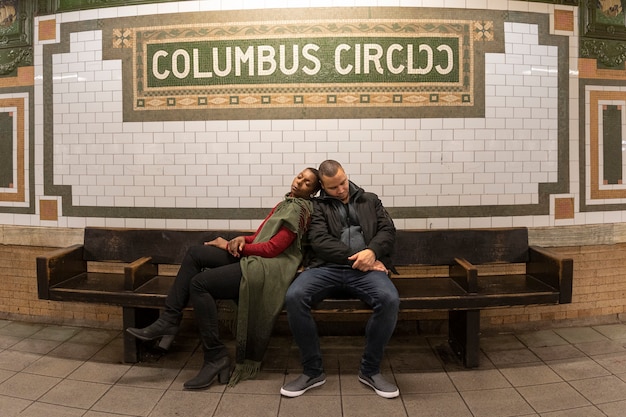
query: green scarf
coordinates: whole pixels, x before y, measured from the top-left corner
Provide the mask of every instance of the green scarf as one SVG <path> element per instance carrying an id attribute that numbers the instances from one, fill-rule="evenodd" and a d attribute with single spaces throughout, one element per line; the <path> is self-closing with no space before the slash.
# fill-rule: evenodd
<path id="1" fill-rule="evenodd" d="M 265 258 L 258 256 L 247 256 L 241 259 L 242 278 L 240 286 L 237 314 L 236 343 L 236 365 L 229 383 L 231 387 L 240 381 L 253 378 L 258 374 L 277 316 L 282 310 L 287 289 L 294 278 L 303 256 L 301 243 L 306 231 L 312 210 L 312 204 L 309 200 L 287 197 L 279 203 L 252 243 L 268 242 L 283 226 L 297 234 L 296 240 L 281 254 L 273 258 Z"/>

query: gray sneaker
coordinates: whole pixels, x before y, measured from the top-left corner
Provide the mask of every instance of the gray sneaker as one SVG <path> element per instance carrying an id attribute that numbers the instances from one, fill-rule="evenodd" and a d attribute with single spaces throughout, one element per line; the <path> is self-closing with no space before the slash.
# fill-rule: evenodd
<path id="1" fill-rule="evenodd" d="M 379 373 L 369 377 L 364 376 L 360 371 L 358 378 L 360 382 L 370 387 L 380 396 L 384 398 L 394 398 L 399 396 L 399 391 L 397 387 L 393 384 L 385 380 L 381 374 Z"/>
<path id="2" fill-rule="evenodd" d="M 290 397 L 296 397 L 301 395 L 305 393 L 309 389 L 323 385 L 326 381 L 326 375 L 323 373 L 317 377 L 312 378 L 304 374 L 300 375 L 299 377 L 292 381 L 286 384 L 281 388 L 280 392 L 283 396 Z"/>

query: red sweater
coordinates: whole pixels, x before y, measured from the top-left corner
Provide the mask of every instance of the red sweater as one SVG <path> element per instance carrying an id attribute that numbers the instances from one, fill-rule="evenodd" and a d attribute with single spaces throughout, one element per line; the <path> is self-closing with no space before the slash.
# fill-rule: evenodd
<path id="1" fill-rule="evenodd" d="M 241 252 L 242 256 L 256 255 L 266 258 L 271 258 L 279 255 L 291 245 L 298 235 L 284 226 L 267 242 L 257 243 L 252 243 L 254 239 L 258 234 L 267 220 L 275 211 L 276 207 L 275 206 L 266 217 L 253 235 L 247 236 L 244 237 L 246 244 Z"/>

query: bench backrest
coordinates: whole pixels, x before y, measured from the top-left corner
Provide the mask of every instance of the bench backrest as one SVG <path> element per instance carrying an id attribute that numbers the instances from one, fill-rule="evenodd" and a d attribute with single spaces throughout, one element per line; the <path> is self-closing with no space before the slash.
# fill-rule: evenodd
<path id="1" fill-rule="evenodd" d="M 236 236 L 249 234 L 251 233 L 233 230 L 209 230 L 205 231 L 187 230 L 176 230 L 109 228 L 94 228 L 85 228 L 84 243 L 84 260 L 89 261 L 114 261 L 131 262 L 144 256 L 152 257 L 152 262 L 160 264 L 180 264 L 189 246 L 200 245 L 219 236 L 230 239 Z"/>
<path id="2" fill-rule="evenodd" d="M 398 266 L 415 264 L 434 265 L 453 265 L 455 257 L 464 258 L 475 265 L 491 263 L 525 263 L 528 259 L 528 232 L 526 228 L 495 228 L 491 229 L 435 229 L 413 230 L 398 230 L 395 246 L 394 264 Z"/>
<path id="3" fill-rule="evenodd" d="M 475 264 L 496 263 L 522 263 L 528 261 L 528 233 L 526 228 L 496 228 L 492 229 L 452 229 L 398 230 L 393 259 L 397 266 L 414 264 L 435 265 L 452 265 L 455 257 L 464 258 Z M 145 256 L 153 257 L 153 263 L 166 264 L 180 264 L 188 247 L 201 244 L 219 236 L 229 239 L 241 235 L 250 234 L 250 231 L 224 230 L 194 230 L 105 228 L 89 227 L 85 229 L 84 244 L 84 260 L 89 261 L 115 261 L 130 262 Z"/>

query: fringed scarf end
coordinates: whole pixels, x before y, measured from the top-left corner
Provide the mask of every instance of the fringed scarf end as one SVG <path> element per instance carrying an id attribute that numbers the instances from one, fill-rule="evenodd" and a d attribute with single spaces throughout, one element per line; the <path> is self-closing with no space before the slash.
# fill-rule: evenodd
<path id="1" fill-rule="evenodd" d="M 229 387 L 234 387 L 238 382 L 249 379 L 254 379 L 260 371 L 261 363 L 260 361 L 245 360 L 243 363 L 237 363 L 233 372 L 232 372 L 230 380 L 228 384 Z"/>

